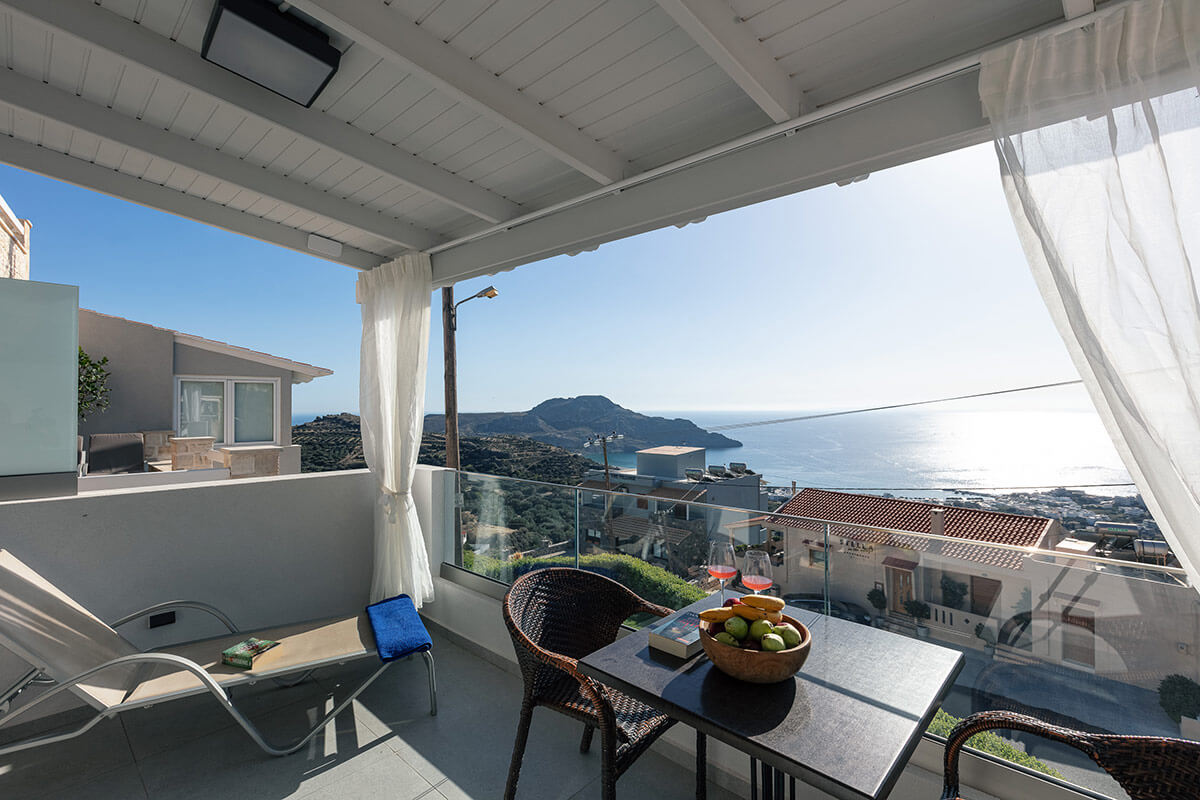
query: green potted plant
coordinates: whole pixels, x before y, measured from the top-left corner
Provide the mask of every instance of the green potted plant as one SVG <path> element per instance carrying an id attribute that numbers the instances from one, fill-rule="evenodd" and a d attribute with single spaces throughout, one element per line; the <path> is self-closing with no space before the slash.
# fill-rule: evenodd
<path id="1" fill-rule="evenodd" d="M 985 654 L 990 657 L 994 656 L 996 642 L 996 638 L 989 627 L 981 622 L 975 626 L 974 631 L 975 636 L 983 641 Z"/>
<path id="2" fill-rule="evenodd" d="M 923 621 L 931 618 L 931 611 L 930 606 L 926 603 L 915 599 L 911 599 L 904 602 L 904 607 L 907 613 L 912 616 L 916 625 L 916 635 L 920 638 L 928 638 L 929 632 L 928 627 L 924 625 Z"/>
<path id="3" fill-rule="evenodd" d="M 1165 677 L 1159 686 L 1160 704 L 1173 721 L 1180 725 L 1181 737 L 1196 740 L 1200 739 L 1200 723 L 1197 719 L 1200 715 L 1200 684 L 1184 675 L 1175 674 Z"/>
<path id="4" fill-rule="evenodd" d="M 866 596 L 870 604 L 876 609 L 877 613 L 872 621 L 877 628 L 881 624 L 884 613 L 887 607 L 887 598 L 882 588 L 877 586 L 868 592 Z"/>

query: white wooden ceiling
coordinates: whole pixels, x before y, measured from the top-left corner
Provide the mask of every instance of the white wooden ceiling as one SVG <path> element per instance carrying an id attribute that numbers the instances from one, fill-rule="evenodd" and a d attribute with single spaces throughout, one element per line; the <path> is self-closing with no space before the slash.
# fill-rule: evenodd
<path id="1" fill-rule="evenodd" d="M 310 232 L 343 244 L 340 261 L 363 269 L 409 249 L 434 250 L 443 282 L 593 245 L 647 227 L 627 224 L 586 235 L 534 237 L 503 258 L 489 258 L 485 249 L 508 235 L 504 223 L 646 172 L 954 57 L 1063 18 L 1063 0 L 393 0 L 293 0 L 289 7 L 327 30 L 344 54 L 339 71 L 308 110 L 201 59 L 198 53 L 214 0 L 0 0 L 0 160 L 305 252 Z M 665 216 L 645 215 L 652 228 L 695 211 L 682 196 Z M 731 190 L 720 208 L 761 199 L 756 193 Z"/>

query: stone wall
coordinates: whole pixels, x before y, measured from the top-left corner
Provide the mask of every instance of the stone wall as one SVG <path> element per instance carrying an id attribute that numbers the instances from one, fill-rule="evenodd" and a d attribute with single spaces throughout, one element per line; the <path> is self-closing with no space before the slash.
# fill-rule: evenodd
<path id="1" fill-rule="evenodd" d="M 144 459 L 150 462 L 171 459 L 173 454 L 173 445 L 171 441 L 174 436 L 174 430 L 160 430 L 156 431 L 143 431 L 144 443 Z"/>
<path id="2" fill-rule="evenodd" d="M 30 279 L 30 247 L 31 221 L 17 218 L 1 197 L 0 200 L 0 278 Z"/>
<path id="3" fill-rule="evenodd" d="M 280 455 L 282 447 L 271 445 L 238 447 L 220 447 L 209 455 L 213 466 L 229 468 L 231 479 L 253 477 L 265 477 L 280 475 Z"/>
<path id="4" fill-rule="evenodd" d="M 170 451 L 171 455 L 172 470 L 195 469 L 210 468 L 210 455 L 213 451 L 215 437 L 177 437 L 171 436 L 169 440 L 171 445 Z"/>

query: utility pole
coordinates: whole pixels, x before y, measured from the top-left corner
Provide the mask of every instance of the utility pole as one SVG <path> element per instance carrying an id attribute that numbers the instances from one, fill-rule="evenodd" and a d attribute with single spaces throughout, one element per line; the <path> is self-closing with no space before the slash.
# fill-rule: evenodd
<path id="1" fill-rule="evenodd" d="M 445 443 L 445 461 L 447 467 L 456 470 L 460 469 L 460 457 L 458 433 L 458 415 L 456 370 L 456 351 L 454 290 L 452 285 L 442 289 L 442 299 L 444 366 Z"/>
<path id="2" fill-rule="evenodd" d="M 623 439 L 624 435 L 613 432 L 608 435 L 594 434 L 583 443 L 585 448 L 598 445 L 602 446 L 604 465 L 606 493 L 604 519 L 606 531 L 609 537 L 613 551 L 617 549 L 616 537 L 612 533 L 611 517 L 612 503 L 612 490 L 610 474 L 610 466 L 607 453 L 607 444 L 612 441 Z"/>
<path id="3" fill-rule="evenodd" d="M 462 497 L 458 418 L 456 345 L 457 309 L 464 302 L 481 297 L 492 299 L 499 293 L 492 285 L 455 304 L 453 286 L 442 288 L 442 301 L 444 368 L 445 441 L 445 461 L 447 467 L 455 470 L 454 532 L 454 556 L 456 565 L 462 565 L 463 538 L 461 520 Z"/>
<path id="4" fill-rule="evenodd" d="M 444 354 L 445 442 L 446 450 L 446 466 L 456 470 L 461 469 L 459 439 L 457 389 L 456 336 L 458 307 L 464 303 L 481 297 L 491 299 L 497 296 L 498 292 L 492 285 L 455 304 L 453 286 L 442 289 L 443 314 Z"/>

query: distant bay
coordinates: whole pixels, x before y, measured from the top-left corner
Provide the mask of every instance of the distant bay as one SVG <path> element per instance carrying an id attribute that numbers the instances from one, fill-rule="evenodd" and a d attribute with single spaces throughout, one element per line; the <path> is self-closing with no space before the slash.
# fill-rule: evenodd
<path id="1" fill-rule="evenodd" d="M 707 450 L 708 464 L 744 462 L 772 485 L 810 487 L 891 492 L 902 497 L 943 497 L 950 490 L 1001 490 L 1020 487 L 1085 487 L 1090 494 L 1123 495 L 1136 494 L 1134 486 L 1094 486 L 1098 484 L 1128 484 L 1131 480 L 1094 411 L 1079 410 L 949 410 L 903 409 L 734 429 L 728 433 L 743 443 L 743 447 Z M 689 419 L 703 428 L 803 415 L 805 411 L 694 411 L 658 410 L 644 413 Z M 614 453 L 609 458 L 616 467 L 633 467 L 637 458 L 631 453 Z M 293 425 L 311 421 L 317 414 L 294 414 Z"/>

